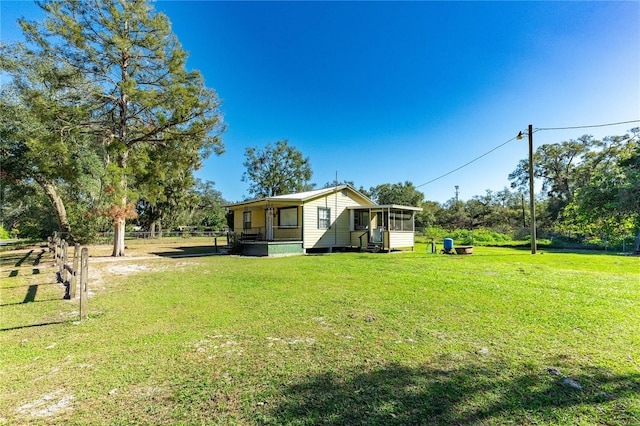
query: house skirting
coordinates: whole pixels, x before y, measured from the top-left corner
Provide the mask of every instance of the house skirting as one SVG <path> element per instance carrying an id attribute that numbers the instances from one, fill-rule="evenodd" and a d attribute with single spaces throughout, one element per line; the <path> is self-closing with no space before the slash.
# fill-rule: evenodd
<path id="1" fill-rule="evenodd" d="M 274 242 L 259 241 L 255 242 L 242 242 L 242 254 L 246 256 L 266 256 L 273 257 L 297 255 L 304 254 L 303 243 L 302 241 L 290 241 Z"/>

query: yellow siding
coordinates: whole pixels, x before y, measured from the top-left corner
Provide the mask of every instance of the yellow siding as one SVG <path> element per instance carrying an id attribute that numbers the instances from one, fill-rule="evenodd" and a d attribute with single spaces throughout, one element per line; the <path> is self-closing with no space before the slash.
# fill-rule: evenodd
<path id="1" fill-rule="evenodd" d="M 317 248 L 344 247 L 351 245 L 350 216 L 347 206 L 362 205 L 363 201 L 359 199 L 354 199 L 351 191 L 338 191 L 337 193 L 328 195 L 305 203 L 303 207 L 304 211 L 304 249 Z M 331 229 L 318 229 L 318 207 L 330 208 L 331 212 Z"/>
<path id="2" fill-rule="evenodd" d="M 256 232 L 261 231 L 264 235 L 265 229 L 265 211 L 263 207 L 258 209 L 251 209 L 247 210 L 239 209 L 234 211 L 234 232 L 239 233 L 243 232 L 243 215 L 244 211 L 251 211 L 251 229 Z"/>
<path id="3" fill-rule="evenodd" d="M 239 233 L 242 231 L 243 221 L 242 210 L 235 210 L 233 211 L 234 215 L 233 222 L 234 226 L 233 230 L 235 233 Z"/>
<path id="4" fill-rule="evenodd" d="M 252 210 L 252 228 L 261 228 L 263 233 L 264 233 L 264 229 L 266 224 L 266 219 L 265 210 L 263 209 L 259 209 L 257 210 Z"/>
<path id="5" fill-rule="evenodd" d="M 351 231 L 351 246 L 354 247 L 359 247 L 361 242 L 360 237 L 362 236 L 362 246 L 366 246 L 368 242 L 368 237 L 366 236 L 367 235 L 363 236 L 361 235 L 366 234 L 370 231 L 366 230 L 358 230 L 354 231 Z"/>

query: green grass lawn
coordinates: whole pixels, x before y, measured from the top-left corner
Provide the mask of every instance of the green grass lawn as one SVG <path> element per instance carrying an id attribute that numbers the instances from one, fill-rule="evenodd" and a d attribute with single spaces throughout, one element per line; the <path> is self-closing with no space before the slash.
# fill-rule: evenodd
<path id="1" fill-rule="evenodd" d="M 78 323 L 78 302 L 61 300 L 64 288 L 56 283 L 49 253 L 2 253 L 2 277 L 0 307 L 0 424 L 226 424 L 371 425 L 454 424 L 463 425 L 528 424 L 640 424 L 640 257 L 545 252 L 532 257 L 526 250 L 475 247 L 473 256 L 427 255 L 422 244 L 414 253 L 388 254 L 351 253 L 266 259 L 223 256 L 183 257 L 208 251 L 202 248 L 148 247 L 146 256 L 115 261 L 106 257 L 91 258 L 89 320 Z M 183 255 L 177 259 L 168 256 L 172 251 Z"/>

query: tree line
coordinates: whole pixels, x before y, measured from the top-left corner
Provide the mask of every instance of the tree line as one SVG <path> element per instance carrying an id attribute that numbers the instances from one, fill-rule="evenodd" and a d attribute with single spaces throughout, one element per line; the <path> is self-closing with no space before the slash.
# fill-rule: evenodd
<path id="1" fill-rule="evenodd" d="M 197 226 L 219 229 L 226 227 L 225 201 L 213 182 L 202 182 L 193 177 L 206 157 L 224 153 L 222 137 L 225 128 L 216 91 L 206 86 L 200 72 L 186 69 L 187 54 L 171 30 L 169 19 L 145 1 L 93 0 L 82 2 L 45 1 L 38 3 L 45 13 L 43 22 L 19 21 L 27 43 L 0 44 L 0 72 L 9 77 L 0 92 L 0 161 L 2 227 L 26 237 L 45 237 L 55 229 L 71 240 L 87 242 L 99 231 L 114 230 L 113 256 L 124 255 L 124 233 L 127 225 L 137 225 L 154 234 L 178 226 Z M 573 140 L 539 146 L 534 155 L 534 176 L 543 185 L 536 197 L 537 222 L 541 234 L 606 237 L 640 232 L 640 131 L 637 127 L 626 134 L 598 139 L 585 135 Z M 399 204 L 424 208 L 416 217 L 416 226 L 427 228 L 435 226 L 447 229 L 488 229 L 518 237 L 526 236 L 529 222 L 528 193 L 528 158 L 517 164 L 509 177 L 512 187 L 477 195 L 466 201 L 452 199 L 444 203 L 430 201 L 409 181 L 357 188 L 378 204 Z M 249 184 L 249 196 L 259 198 L 313 189 L 311 161 L 285 139 L 246 149 L 243 180 Z M 326 182 L 324 188 L 338 183 Z"/>
<path id="2" fill-rule="evenodd" d="M 535 150 L 533 157 L 533 175 L 541 191 L 535 194 L 537 234 L 542 237 L 559 236 L 574 238 L 578 240 L 591 239 L 607 240 L 612 238 L 637 235 L 640 240 L 640 128 L 633 128 L 627 134 L 607 137 L 600 140 L 588 135 L 566 141 L 542 145 Z M 529 159 L 522 159 L 509 176 L 511 187 L 497 191 L 487 190 L 485 194 L 475 196 L 464 202 L 453 198 L 443 204 L 427 201 L 422 204 L 423 212 L 418 215 L 417 223 L 423 227 L 437 226 L 450 230 L 483 228 L 509 235 L 516 239 L 530 238 L 529 177 Z M 405 183 L 404 190 L 410 190 L 410 183 Z"/>

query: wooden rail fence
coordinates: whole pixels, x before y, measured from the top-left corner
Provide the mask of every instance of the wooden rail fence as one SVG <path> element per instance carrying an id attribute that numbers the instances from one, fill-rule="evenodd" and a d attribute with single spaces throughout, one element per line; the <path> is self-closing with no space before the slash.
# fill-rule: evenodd
<path id="1" fill-rule="evenodd" d="M 58 269 L 56 273 L 58 281 L 65 285 L 66 289 L 64 299 L 75 300 L 77 293 L 77 288 L 79 285 L 80 313 L 80 320 L 86 319 L 88 312 L 88 248 L 85 247 L 81 248 L 79 244 L 75 244 L 71 263 L 69 263 L 68 254 L 68 243 L 63 239 L 55 236 L 48 239 L 49 245 L 49 250 L 54 253 L 54 264 Z"/>

